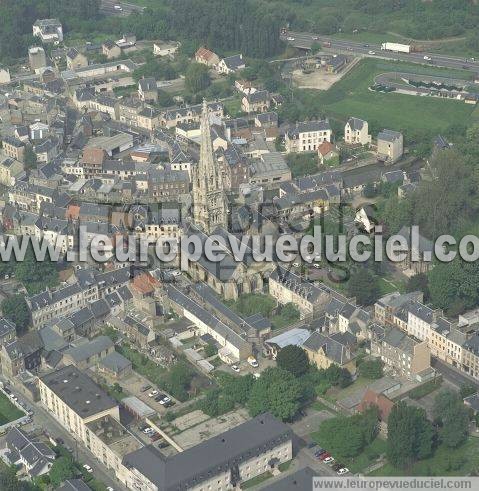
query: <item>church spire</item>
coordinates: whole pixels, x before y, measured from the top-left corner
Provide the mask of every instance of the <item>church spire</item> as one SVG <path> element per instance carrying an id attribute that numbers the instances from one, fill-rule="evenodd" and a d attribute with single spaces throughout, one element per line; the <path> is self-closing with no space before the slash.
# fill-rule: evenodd
<path id="1" fill-rule="evenodd" d="M 205 99 L 203 102 L 201 118 L 201 141 L 200 158 L 199 163 L 193 175 L 193 207 L 194 222 L 208 234 L 212 233 L 217 227 L 227 228 L 228 217 L 227 216 L 227 200 L 224 191 L 222 175 L 217 161 L 214 156 L 211 134 L 208 106 Z"/>

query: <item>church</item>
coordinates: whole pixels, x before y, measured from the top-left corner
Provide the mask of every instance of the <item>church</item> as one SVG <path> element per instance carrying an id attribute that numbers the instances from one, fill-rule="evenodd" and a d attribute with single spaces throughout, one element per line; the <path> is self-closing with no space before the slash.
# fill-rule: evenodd
<path id="1" fill-rule="evenodd" d="M 197 235 L 203 244 L 209 235 L 219 235 L 223 237 L 228 247 L 225 251 L 225 258 L 218 262 L 213 262 L 207 259 L 204 254 L 199 260 L 189 262 L 188 272 L 194 281 L 201 281 L 209 285 L 217 293 L 227 299 L 237 299 L 242 293 L 263 292 L 264 277 L 274 270 L 274 263 L 257 263 L 253 261 L 252 252 L 249 248 L 247 253 L 241 261 L 235 259 L 229 245 L 233 241 L 241 241 L 236 236 L 228 231 L 229 225 L 229 212 L 228 199 L 220 166 L 214 155 L 211 136 L 209 113 L 206 101 L 204 101 L 201 119 L 201 144 L 199 164 L 193 169 L 192 177 L 193 187 L 192 191 L 193 203 L 192 223 L 188 224 L 185 232 L 186 236 Z"/>

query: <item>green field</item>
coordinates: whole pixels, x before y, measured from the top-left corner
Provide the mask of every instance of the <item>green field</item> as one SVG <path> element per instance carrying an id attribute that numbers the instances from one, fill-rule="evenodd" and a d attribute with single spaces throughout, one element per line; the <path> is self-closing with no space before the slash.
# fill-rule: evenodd
<path id="1" fill-rule="evenodd" d="M 354 116 L 367 120 L 371 128 L 376 131 L 382 128 L 386 128 L 414 133 L 418 131 L 437 132 L 445 131 L 449 127 L 456 124 L 468 124 L 475 107 L 459 101 L 392 93 L 379 93 L 368 90 L 377 74 L 392 71 L 398 71 L 419 74 L 461 78 L 470 78 L 471 74 L 462 70 L 453 70 L 434 67 L 425 67 L 412 64 L 379 60 L 367 59 L 362 61 L 355 67 L 341 80 L 328 90 L 321 93 L 310 90 L 304 91 L 300 96 L 301 100 L 305 106 L 313 105 L 325 115 L 344 121 L 350 116 Z"/>
<path id="2" fill-rule="evenodd" d="M 25 415 L 25 413 L 20 410 L 15 406 L 11 402 L 7 396 L 2 392 L 0 392 L 0 426 L 5 424 L 16 420 Z"/>

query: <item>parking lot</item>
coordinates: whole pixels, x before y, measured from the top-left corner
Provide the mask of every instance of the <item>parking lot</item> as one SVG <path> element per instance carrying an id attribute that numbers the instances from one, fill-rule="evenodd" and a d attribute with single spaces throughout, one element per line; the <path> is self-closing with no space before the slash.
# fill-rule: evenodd
<path id="1" fill-rule="evenodd" d="M 175 405 L 178 402 L 171 395 L 167 393 L 160 387 L 156 387 L 145 378 L 135 372 L 132 375 L 118 382 L 125 391 L 136 397 L 153 409 L 161 414 L 165 411 L 166 407 L 154 398 L 161 394 L 168 396 Z M 154 396 L 149 398 L 149 394 L 155 390 L 159 393 Z M 148 386 L 150 387 L 145 390 L 141 390 Z"/>

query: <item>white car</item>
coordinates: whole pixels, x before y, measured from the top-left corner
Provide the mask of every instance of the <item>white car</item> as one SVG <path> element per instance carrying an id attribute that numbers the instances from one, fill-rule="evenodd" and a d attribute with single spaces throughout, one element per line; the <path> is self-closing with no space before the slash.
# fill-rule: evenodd
<path id="1" fill-rule="evenodd" d="M 107 486 L 106 489 L 108 491 L 114 491 L 114 488 L 110 487 L 112 486 Z"/>
<path id="2" fill-rule="evenodd" d="M 322 461 L 327 464 L 331 464 L 336 460 L 332 457 L 328 457 Z"/>
<path id="3" fill-rule="evenodd" d="M 114 5 L 114 9 L 118 11 L 122 11 L 123 9 L 121 5 Z"/>
<path id="4" fill-rule="evenodd" d="M 349 469 L 347 468 L 340 468 L 337 472 L 338 475 L 342 475 L 348 473 L 349 471 Z"/>
<path id="5" fill-rule="evenodd" d="M 318 36 L 314 36 L 313 35 L 312 40 L 317 41 L 319 40 L 319 37 Z"/>
<path id="6" fill-rule="evenodd" d="M 287 41 L 294 41 L 295 39 L 296 38 L 289 36 L 291 37 L 287 37 Z"/>
<path id="7" fill-rule="evenodd" d="M 300 267 L 300 263 L 296 262 L 295 262 L 291 265 L 294 265 L 292 266 L 296 268 Z"/>
<path id="8" fill-rule="evenodd" d="M 259 366 L 259 365 L 256 359 L 251 359 L 253 360 L 248 360 L 248 363 L 254 368 L 258 368 Z"/>
<path id="9" fill-rule="evenodd" d="M 231 369 L 237 373 L 241 372 L 240 371 L 240 368 L 236 365 L 232 365 L 231 368 Z"/>
<path id="10" fill-rule="evenodd" d="M 156 390 L 152 390 L 148 395 L 150 398 L 155 396 L 158 395 L 158 390 L 154 389 Z"/>
<path id="11" fill-rule="evenodd" d="M 314 266 L 313 267 L 317 269 L 321 269 L 321 265 L 316 263 L 312 265 Z"/>
<path id="12" fill-rule="evenodd" d="M 162 405 L 168 404 L 166 403 L 171 402 L 171 399 L 167 396 L 166 396 L 161 400 L 158 402 Z"/>
<path id="13" fill-rule="evenodd" d="M 175 270 L 171 272 L 172 276 L 179 276 L 183 273 L 182 272 L 178 270 Z"/>
<path id="14" fill-rule="evenodd" d="M 430 57 L 426 55 L 424 56 L 424 60 L 429 61 L 431 61 L 431 57 Z"/>
<path id="15" fill-rule="evenodd" d="M 368 53 L 370 55 L 375 55 L 376 54 L 375 51 L 370 50 Z"/>
<path id="16" fill-rule="evenodd" d="M 154 430 L 150 427 L 145 428 L 143 429 L 143 433 L 148 434 L 153 432 Z"/>
<path id="17" fill-rule="evenodd" d="M 92 473 L 93 471 L 93 470 L 88 464 L 84 464 L 83 467 L 88 473 Z"/>

